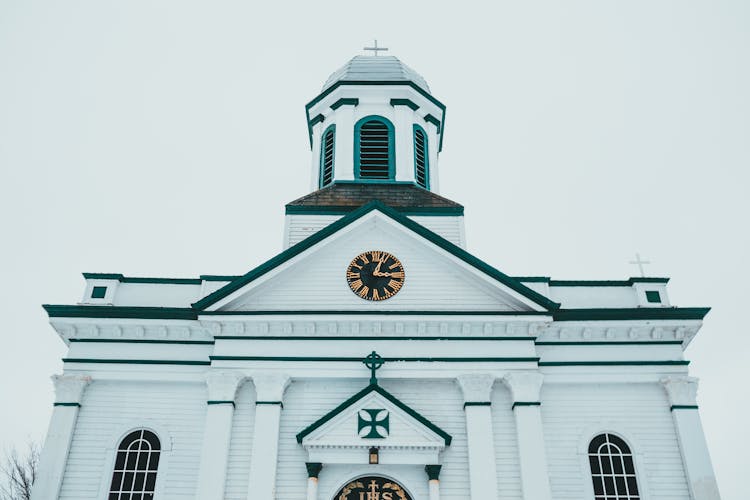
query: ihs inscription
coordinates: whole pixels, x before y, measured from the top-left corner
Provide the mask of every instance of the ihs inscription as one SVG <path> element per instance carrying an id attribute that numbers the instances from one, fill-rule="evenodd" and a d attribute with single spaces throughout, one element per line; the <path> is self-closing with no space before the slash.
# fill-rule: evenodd
<path id="1" fill-rule="evenodd" d="M 373 250 L 362 253 L 353 259 L 346 271 L 346 278 L 350 288 L 357 295 L 365 300 L 378 301 L 387 299 L 398 293 L 404 284 L 405 276 L 403 265 L 395 256 L 387 252 Z"/>

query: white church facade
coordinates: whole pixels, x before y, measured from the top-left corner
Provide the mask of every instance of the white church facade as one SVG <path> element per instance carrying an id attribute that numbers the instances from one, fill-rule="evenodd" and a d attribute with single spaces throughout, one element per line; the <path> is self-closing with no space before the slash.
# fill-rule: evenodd
<path id="1" fill-rule="evenodd" d="M 465 249 L 463 206 L 439 195 L 438 158 L 443 140 L 445 106 L 431 94 L 425 79 L 394 57 L 357 56 L 329 78 L 320 94 L 306 106 L 311 148 L 311 193 L 286 205 L 285 246 L 277 256 L 242 275 L 174 279 L 86 273 L 83 300 L 75 305 L 45 305 L 52 326 L 68 348 L 62 374 L 53 377 L 56 397 L 32 499 L 41 500 L 717 500 L 719 495 L 696 403 L 697 379 L 690 377 L 684 351 L 700 329 L 708 308 L 678 307 L 670 304 L 667 278 L 633 278 L 621 281 L 562 281 L 539 276 L 510 277 Z"/>

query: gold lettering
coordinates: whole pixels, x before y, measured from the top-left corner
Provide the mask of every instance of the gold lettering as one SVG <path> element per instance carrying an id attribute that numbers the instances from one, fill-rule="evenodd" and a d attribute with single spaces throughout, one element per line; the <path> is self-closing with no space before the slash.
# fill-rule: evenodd
<path id="1" fill-rule="evenodd" d="M 389 265 L 389 269 L 393 269 L 399 267 L 400 267 L 400 263 L 398 262 L 395 263 L 390 266 Z"/>
<path id="2" fill-rule="evenodd" d="M 392 500 L 393 498 L 393 497 L 391 492 L 384 492 L 382 496 L 382 499 L 385 500 Z"/>
<path id="3" fill-rule="evenodd" d="M 373 262 L 377 261 L 381 261 L 382 257 L 382 256 L 381 252 L 377 251 L 373 251 L 372 253 L 371 251 L 371 258 L 373 261 Z"/>
<path id="4" fill-rule="evenodd" d="M 368 264 L 369 262 L 369 261 L 366 254 L 362 254 L 361 257 L 362 260 L 364 264 Z"/>
<path id="5" fill-rule="evenodd" d="M 378 290 L 377 289 L 373 289 L 373 299 L 375 300 L 379 300 L 380 296 L 379 298 Z"/>
<path id="6" fill-rule="evenodd" d="M 365 298 L 367 295 L 369 291 L 369 287 L 365 286 L 364 285 L 360 291 L 359 289 L 358 295 L 363 298 Z"/>
<path id="7" fill-rule="evenodd" d="M 402 284 L 401 282 L 391 279 L 388 284 L 388 286 L 396 291 L 397 291 L 401 288 Z"/>
<path id="8" fill-rule="evenodd" d="M 404 272 L 402 271 L 391 272 L 391 277 L 396 278 L 403 278 L 404 276 Z"/>
<path id="9" fill-rule="evenodd" d="M 358 272 L 348 271 L 346 275 L 348 279 L 355 279 L 360 278 L 360 273 Z"/>
<path id="10" fill-rule="evenodd" d="M 357 279 L 357 280 L 351 283 L 350 286 L 355 292 L 359 290 L 363 285 L 363 282 L 359 279 Z"/>

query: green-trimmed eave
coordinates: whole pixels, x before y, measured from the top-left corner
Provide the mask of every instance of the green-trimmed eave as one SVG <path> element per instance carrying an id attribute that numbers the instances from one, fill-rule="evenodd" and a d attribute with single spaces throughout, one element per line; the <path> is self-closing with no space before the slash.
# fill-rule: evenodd
<path id="1" fill-rule="evenodd" d="M 376 384 L 370 384 L 362 390 L 351 397 L 322 417 L 296 435 L 297 442 L 301 444 L 304 438 L 372 392 L 376 392 L 384 397 L 403 411 L 441 437 L 444 441 L 446 446 L 450 445 L 452 441 L 452 436 L 423 416 L 402 402 L 383 388 Z"/>
<path id="2" fill-rule="evenodd" d="M 357 209 L 359 207 L 345 206 L 325 206 L 293 205 L 287 204 L 285 207 L 285 215 L 345 215 Z M 457 207 L 406 207 L 394 209 L 404 215 L 411 216 L 418 216 L 422 215 L 427 216 L 464 216 L 464 206 Z"/>
<path id="3" fill-rule="evenodd" d="M 123 318 L 156 319 L 195 320 L 198 318 L 198 312 L 191 308 L 163 307 L 121 306 L 86 305 L 58 305 L 44 304 L 43 307 L 50 318 Z"/>
<path id="4" fill-rule="evenodd" d="M 603 308 L 559 309 L 552 312 L 554 321 L 603 321 L 626 320 L 702 320 L 712 308 L 709 307 L 640 307 L 636 308 Z"/>
<path id="5" fill-rule="evenodd" d="M 380 202 L 376 200 L 363 206 L 329 225 L 279 254 L 239 278 L 192 304 L 193 308 L 202 310 L 210 306 L 287 261 L 342 229 L 373 210 L 377 210 L 446 251 L 474 267 L 547 310 L 559 310 L 560 304 L 553 301 L 498 270 L 437 234 Z"/>
<path id="6" fill-rule="evenodd" d="M 446 117 L 446 108 L 444 104 L 413 82 L 409 81 L 338 81 L 330 87 L 325 90 L 312 100 L 305 106 L 306 119 L 310 145 L 312 149 L 312 128 L 310 114 L 310 108 L 319 102 L 339 87 L 343 85 L 374 85 L 378 86 L 391 85 L 406 85 L 411 87 L 417 91 L 422 96 L 441 109 L 441 118 L 440 137 L 438 151 L 442 151 L 444 133 Z"/>

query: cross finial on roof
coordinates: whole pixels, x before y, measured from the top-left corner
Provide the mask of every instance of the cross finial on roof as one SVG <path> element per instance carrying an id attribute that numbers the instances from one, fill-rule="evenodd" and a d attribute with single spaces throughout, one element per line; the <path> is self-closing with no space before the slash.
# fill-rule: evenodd
<path id="1" fill-rule="evenodd" d="M 650 261 L 646 261 L 641 259 L 641 257 L 638 252 L 637 254 L 636 252 L 636 260 L 628 262 L 631 264 L 636 265 L 637 265 L 639 269 L 641 277 L 645 277 L 645 275 L 643 267 L 644 264 L 650 264 Z"/>
<path id="2" fill-rule="evenodd" d="M 374 351 L 362 360 L 366 367 L 371 370 L 370 384 L 377 385 L 376 370 L 380 368 L 384 363 L 383 358 Z"/>
<path id="3" fill-rule="evenodd" d="M 363 50 L 368 51 L 373 51 L 375 56 L 378 56 L 380 51 L 385 51 L 389 50 L 388 48 L 378 47 L 378 43 L 376 39 L 375 38 L 373 47 L 364 47 Z"/>

